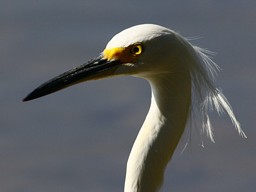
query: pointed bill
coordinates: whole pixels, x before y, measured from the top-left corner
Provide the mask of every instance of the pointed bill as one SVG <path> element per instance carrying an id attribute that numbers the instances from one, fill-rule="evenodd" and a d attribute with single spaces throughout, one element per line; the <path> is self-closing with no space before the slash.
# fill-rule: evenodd
<path id="1" fill-rule="evenodd" d="M 100 79 L 106 77 L 112 76 L 113 75 L 115 70 L 120 63 L 120 61 L 118 60 L 109 60 L 105 58 L 101 56 L 97 58 L 90 61 L 89 62 L 78 67 L 70 70 L 44 83 L 29 94 L 23 99 L 23 101 L 27 101 L 35 99 L 55 92 L 73 85 L 84 81 Z"/>

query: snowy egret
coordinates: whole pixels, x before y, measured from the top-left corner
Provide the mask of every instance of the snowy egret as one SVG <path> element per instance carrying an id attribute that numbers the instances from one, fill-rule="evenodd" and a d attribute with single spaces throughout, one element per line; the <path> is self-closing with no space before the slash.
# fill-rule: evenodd
<path id="1" fill-rule="evenodd" d="M 170 160 L 193 112 L 201 122 L 201 130 L 214 142 L 210 119 L 208 114 L 209 110 L 215 110 L 219 113 L 226 112 L 240 135 L 246 137 L 239 124 L 228 101 L 219 89 L 213 83 L 215 75 L 218 71 L 218 67 L 207 55 L 209 52 L 198 47 L 191 45 L 187 40 L 177 33 L 167 28 L 161 26 L 150 24 L 142 24 L 124 30 L 116 35 L 111 39 L 102 53 L 95 59 L 74 69 L 68 71 L 48 81 L 37 88 L 26 97 L 23 101 L 31 100 L 54 92 L 67 87 L 84 81 L 100 79 L 108 77 L 124 75 L 130 75 L 146 79 L 150 84 L 152 90 L 151 105 L 149 111 L 132 148 L 127 164 L 124 192 L 154 192 L 159 190 L 163 181 L 164 173 L 167 164 Z"/>

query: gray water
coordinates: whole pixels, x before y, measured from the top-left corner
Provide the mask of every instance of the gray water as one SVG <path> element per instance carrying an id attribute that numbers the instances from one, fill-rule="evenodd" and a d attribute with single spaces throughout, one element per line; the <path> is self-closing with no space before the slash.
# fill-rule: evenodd
<path id="1" fill-rule="evenodd" d="M 1 90 L 0 99 L 1 114 L 0 123 L 0 192 L 78 192 L 82 191 L 101 192 L 119 192 L 123 190 L 126 162 L 132 145 L 149 107 L 150 101 L 150 87 L 144 80 L 128 77 L 111 79 L 78 85 L 40 99 L 25 103 L 21 102 L 22 98 L 40 84 L 49 79 L 98 55 L 112 36 L 125 28 L 142 23 L 156 23 L 173 29 L 188 37 L 203 37 L 192 42 L 217 53 L 213 60 L 221 66 L 222 70 L 216 81 L 229 99 L 244 130 L 248 136 L 246 140 L 239 137 L 226 115 L 220 118 L 213 114 L 216 144 L 206 141 L 205 148 L 200 147 L 200 138 L 194 137 L 190 146 L 183 154 L 179 149 L 167 169 L 165 181 L 162 191 L 185 192 L 206 192 L 227 191 L 238 192 L 255 190 L 256 155 L 255 151 L 256 141 L 255 119 L 256 115 L 255 107 L 256 87 L 255 68 L 256 54 L 256 1 L 250 1 L 133 1 L 123 1 L 111 0 L 107 1 L 91 0 L 84 1 L 52 0 L 31 1 L 27 0 L 0 0 L 0 86 Z"/>

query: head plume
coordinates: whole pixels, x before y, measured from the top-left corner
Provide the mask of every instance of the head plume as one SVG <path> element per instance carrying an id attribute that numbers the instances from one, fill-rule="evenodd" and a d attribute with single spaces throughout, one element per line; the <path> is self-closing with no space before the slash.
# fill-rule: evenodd
<path id="1" fill-rule="evenodd" d="M 212 55 L 213 53 L 207 50 L 194 46 L 187 42 L 187 45 L 190 51 L 193 58 L 190 64 L 190 73 L 192 81 L 192 93 L 191 112 L 191 116 L 196 119 L 200 121 L 202 125 L 200 133 L 202 134 L 206 134 L 207 138 L 208 136 L 212 142 L 214 142 L 213 131 L 209 115 L 209 111 L 215 111 L 219 114 L 226 113 L 230 118 L 233 124 L 238 132 L 242 137 L 246 138 L 245 134 L 241 128 L 239 123 L 234 114 L 231 106 L 227 99 L 223 94 L 221 90 L 216 87 L 214 83 L 215 77 L 220 69 L 218 65 L 212 61 L 209 55 Z"/>

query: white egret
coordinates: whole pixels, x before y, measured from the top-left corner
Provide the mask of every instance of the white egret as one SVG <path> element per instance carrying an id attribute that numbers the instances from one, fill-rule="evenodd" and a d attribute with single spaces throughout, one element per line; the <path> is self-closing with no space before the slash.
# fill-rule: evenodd
<path id="1" fill-rule="evenodd" d="M 127 165 L 124 192 L 154 192 L 159 190 L 163 181 L 164 173 L 167 164 L 170 160 L 187 124 L 192 112 L 195 112 L 202 124 L 201 130 L 213 141 L 213 135 L 210 120 L 208 114 L 209 110 L 215 110 L 219 113 L 223 111 L 227 113 L 238 132 L 241 136 L 246 137 L 234 115 L 231 107 L 224 95 L 213 83 L 218 67 L 207 55 L 208 52 L 198 47 L 191 45 L 184 37 L 169 29 L 161 26 L 150 24 L 142 24 L 124 30 L 113 37 L 99 57 L 85 64 L 64 73 L 48 81 L 40 86 L 28 95 L 23 101 L 31 100 L 54 92 L 67 87 L 84 81 L 100 79 L 108 77 L 124 75 L 130 75 L 146 79 L 150 84 L 152 91 L 151 105 L 149 111 L 132 148 Z"/>

